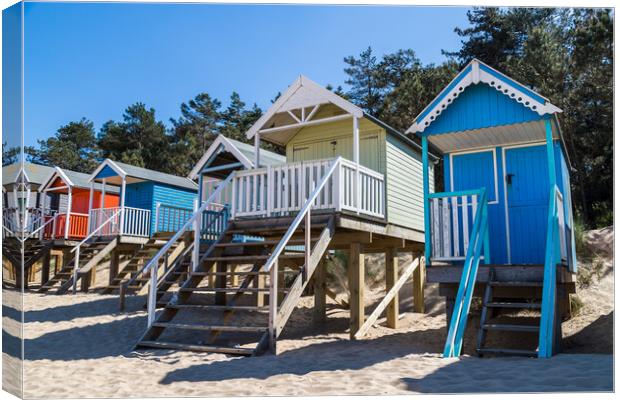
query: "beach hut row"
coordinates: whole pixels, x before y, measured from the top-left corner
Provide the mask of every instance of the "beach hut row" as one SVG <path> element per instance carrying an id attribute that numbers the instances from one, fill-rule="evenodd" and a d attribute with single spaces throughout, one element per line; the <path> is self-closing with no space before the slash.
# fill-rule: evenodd
<path id="1" fill-rule="evenodd" d="M 277 350 L 277 340 L 310 282 L 315 296 L 315 319 L 324 321 L 326 297 L 333 295 L 327 288 L 326 264 L 336 251 L 346 254 L 350 338 L 361 339 L 384 312 L 388 327 L 397 327 L 399 317 L 398 294 L 405 282 L 413 282 L 414 311 L 424 312 L 424 283 L 438 283 L 439 293 L 446 297 L 448 328 L 444 356 L 460 356 L 472 297 L 482 297 L 482 314 L 476 346 L 479 354 L 505 354 L 547 357 L 558 351 L 560 321 L 570 315 L 568 295 L 574 291 L 576 267 L 570 185 L 570 165 L 558 119 L 561 110 L 535 91 L 477 60 L 472 60 L 415 119 L 404 134 L 302 75 L 294 81 L 245 134 L 254 146 L 219 136 L 186 178 L 174 177 L 106 159 L 89 178 L 88 231 L 94 240 L 77 245 L 93 248 L 93 258 L 113 242 L 93 238 L 120 237 L 113 246 L 135 244 L 134 255 L 144 251 L 142 263 L 112 287 L 122 293 L 147 291 L 148 326 L 137 346 L 251 355 Z M 386 296 L 368 316 L 364 308 L 364 253 L 386 253 Z M 517 332 L 535 336 L 535 348 L 487 347 L 488 336 L 504 332 L 505 339 Z M 497 322 L 493 318 L 506 310 L 538 310 L 537 323 Z M 67 190 L 76 179 L 59 170 L 44 190 Z M 87 281 L 87 268 L 75 261 L 63 287 Z M 442 193 L 435 190 L 436 167 L 443 165 Z M 283 148 L 284 156 L 260 148 L 263 141 Z M 413 253 L 412 263 L 398 266 L 399 253 Z M 106 207 L 107 195 L 118 196 L 118 207 Z M 70 239 L 71 215 L 66 212 L 64 234 Z M 100 192 L 98 208 L 94 193 Z"/>

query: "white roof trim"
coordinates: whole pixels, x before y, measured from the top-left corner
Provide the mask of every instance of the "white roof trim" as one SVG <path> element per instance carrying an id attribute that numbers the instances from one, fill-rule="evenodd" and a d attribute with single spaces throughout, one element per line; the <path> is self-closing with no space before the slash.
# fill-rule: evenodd
<path id="1" fill-rule="evenodd" d="M 227 138 L 224 135 L 220 134 L 218 136 L 198 162 L 187 177 L 192 180 L 196 179 L 204 165 L 211 157 L 214 154 L 218 151 L 221 146 L 231 153 L 243 164 L 246 169 L 250 169 L 254 166 L 253 162 L 249 159 Z"/>
<path id="2" fill-rule="evenodd" d="M 40 187 L 38 191 L 41 192 L 47 191 L 49 185 L 55 181 L 56 177 L 60 177 L 66 185 L 68 187 L 73 187 L 74 184 L 60 167 L 56 166 L 53 171 L 43 183 Z"/>
<path id="3" fill-rule="evenodd" d="M 501 93 L 511 98 L 541 115 L 558 113 L 563 111 L 549 102 L 546 98 L 533 91 L 532 92 L 546 100 L 544 103 L 537 100 L 528 95 L 523 91 L 519 90 L 517 86 L 524 86 L 511 78 L 474 58 L 464 69 L 465 70 L 471 66 L 471 70 L 459 80 L 459 84 L 454 86 L 450 91 L 445 94 L 443 89 L 414 120 L 414 122 L 406 133 L 414 133 L 423 132 L 464 90 L 468 86 L 482 82 L 492 87 Z M 479 67 L 482 65 L 515 84 L 515 86 L 499 81 L 496 77 Z M 440 97 L 444 98 L 439 102 L 428 112 L 424 118 L 419 121 L 420 116 L 426 113 L 429 106 L 435 102 Z M 459 77 L 460 71 L 458 75 L 445 87 L 449 87 Z"/>
<path id="4" fill-rule="evenodd" d="M 123 178 L 127 175 L 125 171 L 112 160 L 108 158 L 106 158 L 95 170 L 91 175 L 89 179 L 89 182 L 94 181 L 95 177 L 106 167 L 104 166 L 108 166 L 111 168 L 116 172 Z"/>
<path id="5" fill-rule="evenodd" d="M 274 103 L 250 128 L 246 134 L 247 138 L 252 139 L 263 126 L 268 121 L 277 113 L 290 111 L 285 106 L 288 101 L 293 98 L 300 88 L 304 87 L 308 88 L 312 91 L 318 92 L 326 100 L 351 114 L 356 117 L 362 118 L 364 114 L 362 109 L 323 87 L 301 74 Z M 306 106 L 312 106 L 317 104 L 309 104 Z"/>

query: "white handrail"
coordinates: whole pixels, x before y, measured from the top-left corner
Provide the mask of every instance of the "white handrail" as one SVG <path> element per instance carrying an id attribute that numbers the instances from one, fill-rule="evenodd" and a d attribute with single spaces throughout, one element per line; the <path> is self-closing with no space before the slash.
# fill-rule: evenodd
<path id="1" fill-rule="evenodd" d="M 157 287 L 157 267 L 159 259 L 171 248 L 173 244 L 179 240 L 183 233 L 192 227 L 194 223 L 211 204 L 211 203 L 232 180 L 235 173 L 233 172 L 223 181 L 209 197 L 194 213 L 183 225 L 155 255 L 142 270 L 146 272 L 150 270 L 150 283 L 149 287 L 147 308 L 148 312 L 148 320 L 147 318 L 148 327 L 150 328 L 155 318 Z M 196 243 L 196 238 L 194 238 Z"/>
<path id="2" fill-rule="evenodd" d="M 79 266 L 80 247 L 87 241 L 90 239 L 122 211 L 122 208 L 118 210 L 102 224 L 98 228 L 92 232 L 84 239 L 72 248 L 70 252 L 75 252 L 74 266 L 73 271 L 73 294 L 77 293 L 77 278 Z"/>
<path id="3" fill-rule="evenodd" d="M 286 246 L 288 242 L 295 232 L 304 217 L 310 210 L 314 202 L 328 181 L 331 176 L 342 161 L 342 157 L 338 157 L 330 167 L 322 179 L 307 199 L 303 207 L 302 207 L 277 246 L 263 267 L 264 271 L 269 271 L 279 256 Z M 309 249 L 305 249 L 306 253 L 310 250 Z"/>

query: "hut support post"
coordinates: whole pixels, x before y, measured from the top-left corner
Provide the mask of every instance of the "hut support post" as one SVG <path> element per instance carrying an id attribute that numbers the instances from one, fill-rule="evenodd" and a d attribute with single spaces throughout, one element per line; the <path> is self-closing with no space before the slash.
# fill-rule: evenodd
<path id="1" fill-rule="evenodd" d="M 429 177 L 428 148 L 428 140 L 426 136 L 422 136 L 422 151 L 423 173 L 423 195 L 424 205 L 423 207 L 424 211 L 425 249 L 424 253 L 426 262 L 430 264 L 431 250 L 431 237 L 430 218 L 429 199 L 428 197 L 430 192 Z"/>
<path id="2" fill-rule="evenodd" d="M 218 274 L 215 278 L 215 288 L 220 289 L 226 289 L 226 278 L 227 266 L 226 262 L 218 261 L 216 264 L 216 270 Z M 215 295 L 215 305 L 226 305 L 226 292 L 216 292 Z"/>
<path id="3" fill-rule="evenodd" d="M 396 249 L 392 247 L 387 249 L 385 256 L 386 258 L 386 292 L 390 291 L 398 280 L 398 255 Z M 399 298 L 398 292 L 389 303 L 386 310 L 387 326 L 391 328 L 396 329 L 398 325 L 399 311 Z"/>
<path id="4" fill-rule="evenodd" d="M 49 279 L 50 266 L 51 254 L 51 250 L 47 250 L 45 255 L 43 256 L 41 274 L 41 286 L 43 286 Z"/>
<path id="5" fill-rule="evenodd" d="M 255 149 L 255 153 L 254 168 L 259 168 L 260 166 L 260 134 L 261 133 L 257 132 L 254 137 L 255 141 L 254 145 Z"/>
<path id="6" fill-rule="evenodd" d="M 119 253 L 117 250 L 113 250 L 111 254 L 109 273 L 109 284 L 113 286 L 114 280 L 118 274 L 119 264 Z"/>
<path id="7" fill-rule="evenodd" d="M 356 211 L 358 215 L 360 213 L 361 199 L 361 190 L 359 168 L 359 146 L 360 142 L 359 133 L 359 122 L 358 118 L 354 116 L 353 119 L 353 160 L 356 166 L 355 181 L 354 187 L 355 199 Z"/>
<path id="8" fill-rule="evenodd" d="M 313 320 L 316 322 L 324 322 L 326 318 L 326 260 L 324 256 L 317 266 L 314 275 L 314 297 L 315 301 L 314 305 Z"/>
<path id="9" fill-rule="evenodd" d="M 355 340 L 355 335 L 364 323 L 365 314 L 364 307 L 364 278 L 365 274 L 364 257 L 361 244 L 358 242 L 350 244 L 348 272 L 349 288 L 350 320 L 350 338 Z"/>
<path id="10" fill-rule="evenodd" d="M 421 258 L 418 269 L 414 272 L 413 277 L 413 294 L 414 312 L 419 313 L 425 313 L 425 306 L 424 287 L 426 276 L 426 271 L 425 258 Z M 412 256 L 415 257 L 416 253 Z"/>

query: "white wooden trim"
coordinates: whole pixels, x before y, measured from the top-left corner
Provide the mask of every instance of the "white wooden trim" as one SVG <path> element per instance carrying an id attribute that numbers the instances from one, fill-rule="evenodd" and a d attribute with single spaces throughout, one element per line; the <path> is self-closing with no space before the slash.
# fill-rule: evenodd
<path id="1" fill-rule="evenodd" d="M 195 180 L 206 162 L 218 151 L 220 151 L 220 146 L 221 146 L 234 155 L 243 165 L 246 169 L 250 169 L 254 167 L 254 162 L 246 157 L 234 144 L 223 135 L 219 134 L 215 140 L 196 164 L 188 176 L 188 179 Z"/>
<path id="2" fill-rule="evenodd" d="M 344 114 L 336 116 L 318 119 L 313 120 L 299 123 L 283 125 L 277 127 L 262 129 L 256 133 L 267 134 L 291 129 L 295 129 L 331 122 L 338 121 L 351 118 L 353 116 L 350 114 Z"/>
<path id="3" fill-rule="evenodd" d="M 281 109 L 288 100 L 293 97 L 302 86 L 308 87 L 311 90 L 316 91 L 329 102 L 344 110 L 350 114 L 361 118 L 364 114 L 363 110 L 346 100 L 316 83 L 304 76 L 299 76 L 273 104 L 250 128 L 246 134 L 247 138 L 251 139 L 257 132 L 261 130 L 268 121 L 276 114 L 283 111 Z M 314 106 L 317 104 L 308 104 L 304 106 Z"/>
<path id="4" fill-rule="evenodd" d="M 451 191 L 455 191 L 454 187 L 453 170 L 453 156 L 472 154 L 486 152 L 492 152 L 493 156 L 494 180 L 494 190 L 495 200 L 486 202 L 490 205 L 499 204 L 498 177 L 497 160 L 496 151 L 496 147 L 492 147 L 488 148 L 480 149 L 475 150 L 454 152 L 449 154 L 450 158 L 450 185 Z M 475 188 L 469 188 L 472 189 L 477 189 Z"/>

